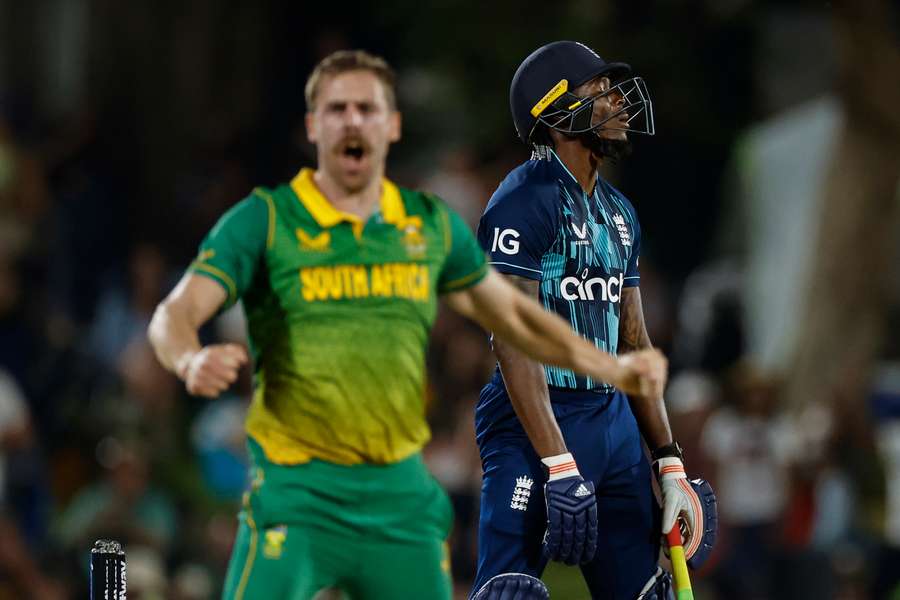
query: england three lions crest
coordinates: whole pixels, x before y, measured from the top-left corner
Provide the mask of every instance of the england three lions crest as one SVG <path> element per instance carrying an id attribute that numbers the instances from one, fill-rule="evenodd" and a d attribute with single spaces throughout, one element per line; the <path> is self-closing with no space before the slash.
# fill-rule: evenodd
<path id="1" fill-rule="evenodd" d="M 632 239 L 624 218 L 621 214 L 618 213 L 613 216 L 613 221 L 620 237 L 621 242 L 623 246 L 632 246 Z"/>
<path id="2" fill-rule="evenodd" d="M 516 479 L 516 483 L 513 492 L 510 504 L 511 509 L 525 511 L 529 502 L 533 480 L 526 476 L 521 476 Z"/>

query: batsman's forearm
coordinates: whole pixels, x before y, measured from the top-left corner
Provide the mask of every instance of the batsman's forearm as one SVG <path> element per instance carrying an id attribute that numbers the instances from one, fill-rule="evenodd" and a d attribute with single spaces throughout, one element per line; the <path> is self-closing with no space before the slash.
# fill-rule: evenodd
<path id="1" fill-rule="evenodd" d="M 163 302 L 157 307 L 148 329 L 148 337 L 161 364 L 171 372 L 178 374 L 179 364 L 187 357 L 201 350 L 197 329 L 184 314 L 177 310 L 173 310 L 167 302 Z"/>
<path id="2" fill-rule="evenodd" d="M 514 410 L 535 450 L 540 457 L 556 456 L 568 452 L 561 432 L 552 409 L 543 366 L 527 357 L 500 339 L 495 337 L 494 348 L 509 397 Z"/>
<path id="3" fill-rule="evenodd" d="M 629 402 L 640 430 L 649 448 L 653 450 L 672 443 L 673 439 L 663 398 L 647 398 L 629 395 Z"/>
<path id="4" fill-rule="evenodd" d="M 618 352 L 624 353 L 652 348 L 652 344 L 645 324 L 639 287 L 631 287 L 622 292 L 622 306 L 620 314 L 620 324 Z M 651 398 L 628 395 L 629 402 L 645 441 L 651 450 L 672 443 L 672 436 L 663 397 Z"/>

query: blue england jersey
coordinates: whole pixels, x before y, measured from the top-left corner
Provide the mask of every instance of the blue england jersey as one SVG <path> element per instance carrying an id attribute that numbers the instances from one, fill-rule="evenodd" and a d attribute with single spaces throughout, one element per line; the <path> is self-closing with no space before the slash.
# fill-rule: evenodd
<path id="1" fill-rule="evenodd" d="M 633 206 L 617 189 L 598 176 L 592 195 L 585 194 L 577 181 L 555 153 L 551 151 L 543 157 L 536 156 L 516 168 L 505 178 L 491 198 L 479 223 L 478 240 L 489 256 L 489 263 L 500 272 L 540 281 L 540 300 L 545 308 L 565 318 L 579 334 L 592 342 L 600 349 L 613 354 L 617 351 L 621 295 L 624 288 L 639 285 L 638 259 L 640 244 L 640 228 Z M 612 392 L 613 386 L 560 368 L 545 366 L 548 387 L 569 390 Z"/>

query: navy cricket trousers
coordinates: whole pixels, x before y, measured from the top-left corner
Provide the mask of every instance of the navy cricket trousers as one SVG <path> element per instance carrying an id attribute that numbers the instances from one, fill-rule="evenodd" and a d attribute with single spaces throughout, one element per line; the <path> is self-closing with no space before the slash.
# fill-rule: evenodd
<path id="1" fill-rule="evenodd" d="M 574 392 L 550 389 L 551 403 L 568 448 L 574 457 L 582 476 L 595 484 L 598 504 L 598 550 L 594 560 L 580 567 L 594 600 L 633 600 L 656 570 L 660 544 L 660 511 L 651 486 L 651 472 L 642 448 L 640 434 L 626 396 L 621 393 Z M 482 391 L 475 420 L 484 472 L 481 497 L 477 573 L 473 590 L 477 591 L 488 579 L 503 572 L 517 572 L 539 577 L 548 563 L 542 552 L 542 540 L 547 525 L 543 487 L 546 477 L 539 459 L 512 411 L 501 407 L 510 405 L 504 386 L 490 383 Z"/>

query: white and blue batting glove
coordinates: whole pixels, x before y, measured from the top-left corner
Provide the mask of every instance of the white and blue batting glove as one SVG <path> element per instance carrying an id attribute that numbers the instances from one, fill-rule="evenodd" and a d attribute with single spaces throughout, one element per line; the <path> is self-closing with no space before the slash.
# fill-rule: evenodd
<path id="1" fill-rule="evenodd" d="M 663 513 L 662 518 L 662 533 L 664 537 L 681 520 L 681 532 L 686 560 L 690 560 L 700 547 L 704 531 L 702 502 L 687 478 L 682 460 L 674 455 L 657 459 L 654 463 L 661 492 Z"/>

